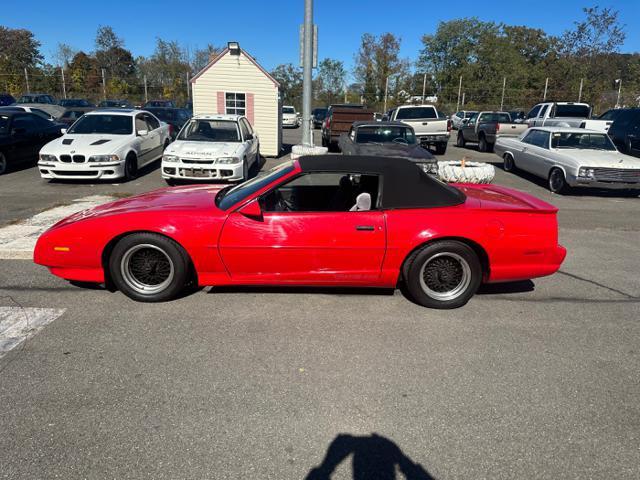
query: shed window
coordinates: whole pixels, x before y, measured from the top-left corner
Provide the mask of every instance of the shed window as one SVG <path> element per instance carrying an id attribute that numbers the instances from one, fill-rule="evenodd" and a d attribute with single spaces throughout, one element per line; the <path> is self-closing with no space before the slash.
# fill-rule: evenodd
<path id="1" fill-rule="evenodd" d="M 246 98 L 245 93 L 226 92 L 225 97 L 225 110 L 226 114 L 246 115 Z"/>

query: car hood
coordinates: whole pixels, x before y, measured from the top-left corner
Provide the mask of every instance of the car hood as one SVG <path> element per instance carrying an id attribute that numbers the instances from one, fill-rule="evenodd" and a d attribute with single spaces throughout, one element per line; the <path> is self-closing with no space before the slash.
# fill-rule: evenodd
<path id="1" fill-rule="evenodd" d="M 591 150 L 579 149 L 561 149 L 557 152 L 568 157 L 577 162 L 581 165 L 587 167 L 600 167 L 609 168 L 632 169 L 640 169 L 640 159 L 614 151 Z"/>
<path id="2" fill-rule="evenodd" d="M 385 144 L 356 144 L 356 151 L 358 155 L 396 157 L 406 158 L 413 161 L 418 161 L 422 163 L 438 162 L 433 155 L 419 145 Z"/>
<path id="3" fill-rule="evenodd" d="M 282 116 L 283 119 L 293 119 L 297 117 L 297 114 L 293 113 L 283 113 Z"/>
<path id="4" fill-rule="evenodd" d="M 131 136 L 127 135 L 87 134 L 66 134 L 48 143 L 43 151 L 47 153 L 67 153 L 74 151 L 80 154 L 88 155 L 95 154 L 106 154 L 117 151 L 118 149 L 131 141 Z"/>
<path id="5" fill-rule="evenodd" d="M 195 141 L 185 141 L 177 140 L 169 145 L 165 151 L 165 154 L 174 155 L 187 158 L 214 158 L 239 155 L 241 150 L 242 144 L 238 142 L 217 142 Z"/>
<path id="6" fill-rule="evenodd" d="M 161 189 L 103 204 L 74 214 L 55 224 L 52 229 L 85 220 L 116 215 L 142 213 L 181 212 L 197 214 L 205 211 L 212 216 L 223 212 L 215 206 L 215 196 L 226 185 L 196 185 Z"/>

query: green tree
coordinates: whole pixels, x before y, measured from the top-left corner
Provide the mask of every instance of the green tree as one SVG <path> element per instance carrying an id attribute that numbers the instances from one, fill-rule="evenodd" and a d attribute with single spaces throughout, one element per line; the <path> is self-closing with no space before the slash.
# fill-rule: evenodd
<path id="1" fill-rule="evenodd" d="M 34 37 L 31 31 L 24 29 L 11 29 L 0 25 L 0 73 L 5 74 L 0 77 L 0 90 L 8 91 L 16 95 L 22 92 L 25 88 L 24 81 L 24 69 L 32 70 L 37 68 L 41 63 L 43 58 L 39 50 L 40 44 Z"/>
<path id="2" fill-rule="evenodd" d="M 222 51 L 222 48 L 217 47 L 211 44 L 207 44 L 205 48 L 195 50 L 190 60 L 191 70 L 193 74 L 197 73 L 203 69 L 212 59 Z"/>
<path id="3" fill-rule="evenodd" d="M 278 65 L 270 73 L 280 84 L 282 99 L 284 104 L 295 106 L 298 110 L 301 109 L 302 85 L 302 69 L 290 63 Z"/>
<path id="4" fill-rule="evenodd" d="M 318 97 L 326 104 L 330 104 L 334 102 L 334 98 L 339 95 L 343 91 L 345 86 L 346 72 L 344 68 L 344 62 L 328 58 L 324 58 L 318 65 L 318 71 L 316 79 L 316 85 Z"/>

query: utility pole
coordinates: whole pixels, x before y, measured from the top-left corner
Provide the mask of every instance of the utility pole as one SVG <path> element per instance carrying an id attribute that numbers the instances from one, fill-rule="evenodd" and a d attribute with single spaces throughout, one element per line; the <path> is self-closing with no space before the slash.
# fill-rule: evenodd
<path id="1" fill-rule="evenodd" d="M 303 119 L 302 144 L 306 146 L 312 146 L 311 127 L 312 84 L 313 52 L 313 39 L 314 35 L 313 18 L 313 0 L 305 0 L 304 16 L 303 59 L 303 103 L 302 101 Z"/>
<path id="2" fill-rule="evenodd" d="M 620 108 L 621 91 L 622 83 L 622 79 L 616 79 L 616 84 L 617 82 L 619 87 L 618 89 L 616 105 L 615 109 L 616 108 Z"/>
<path id="3" fill-rule="evenodd" d="M 548 88 L 549 79 L 547 76 L 545 83 L 543 98 L 543 101 L 546 101 Z"/>
<path id="4" fill-rule="evenodd" d="M 103 68 L 101 69 L 102 77 L 103 95 L 103 99 L 106 100 L 106 88 L 105 73 L 105 69 Z"/>
<path id="5" fill-rule="evenodd" d="M 583 89 L 583 83 L 584 79 L 582 78 L 581 77 L 579 91 L 578 102 L 581 102 L 582 93 Z"/>
<path id="6" fill-rule="evenodd" d="M 348 102 L 348 93 L 347 86 L 345 83 L 344 88 L 344 103 L 347 104 Z"/>
<path id="7" fill-rule="evenodd" d="M 503 110 L 505 93 L 506 83 L 506 77 L 503 77 L 503 83 L 501 100 L 500 107 L 500 111 L 502 111 Z"/>
<path id="8" fill-rule="evenodd" d="M 426 89 L 426 79 L 427 75 L 428 74 L 424 73 L 423 80 L 422 99 L 422 100 L 423 105 L 425 103 Z"/>
<path id="9" fill-rule="evenodd" d="M 148 92 L 147 81 L 147 77 L 145 74 L 143 77 L 144 85 L 145 104 L 146 103 L 148 102 Z"/>
<path id="10" fill-rule="evenodd" d="M 191 99 L 190 84 L 190 75 L 188 71 L 186 73 L 186 79 L 187 95 L 187 99 L 189 100 Z"/>
<path id="11" fill-rule="evenodd" d="M 60 66 L 61 70 L 62 81 L 63 93 L 63 98 L 65 99 L 67 98 L 66 87 L 64 71 L 64 68 Z"/>
<path id="12" fill-rule="evenodd" d="M 466 92 L 464 92 L 463 91 L 462 96 L 461 108 L 464 108 L 465 102 Z"/>
<path id="13" fill-rule="evenodd" d="M 24 71 L 25 79 L 26 83 L 26 87 L 27 93 L 30 93 L 29 79 L 28 76 L 27 68 L 25 66 Z"/>
<path id="14" fill-rule="evenodd" d="M 459 83 L 458 96 L 457 100 L 456 113 L 460 108 L 460 104 L 462 84 L 462 76 L 460 76 Z"/>
<path id="15" fill-rule="evenodd" d="M 389 76 L 386 77 L 385 86 L 384 105 L 384 113 L 386 113 L 387 109 L 388 90 Z"/>

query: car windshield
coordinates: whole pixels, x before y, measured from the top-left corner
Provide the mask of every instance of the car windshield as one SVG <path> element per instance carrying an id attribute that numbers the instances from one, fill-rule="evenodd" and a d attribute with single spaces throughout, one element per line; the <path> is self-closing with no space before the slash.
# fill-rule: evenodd
<path id="1" fill-rule="evenodd" d="M 0 134 L 5 134 L 8 132 L 9 120 L 9 116 L 7 115 L 0 115 Z"/>
<path id="2" fill-rule="evenodd" d="M 188 122 L 181 131 L 178 140 L 216 142 L 241 142 L 240 134 L 237 122 L 229 120 L 194 119 Z"/>
<path id="3" fill-rule="evenodd" d="M 323 119 L 326 117 L 327 109 L 316 109 L 313 114 L 315 119 Z"/>
<path id="4" fill-rule="evenodd" d="M 32 96 L 22 96 L 18 99 L 17 103 L 37 103 L 36 98 Z"/>
<path id="5" fill-rule="evenodd" d="M 356 139 L 356 143 L 385 143 L 416 144 L 416 139 L 413 130 L 403 126 L 362 126 L 357 129 Z"/>
<path id="6" fill-rule="evenodd" d="M 591 149 L 611 151 L 615 151 L 616 149 L 607 134 L 591 133 L 565 132 L 559 132 L 557 133 L 553 133 L 551 144 L 552 148 L 565 149 Z"/>
<path id="7" fill-rule="evenodd" d="M 293 162 L 288 162 L 271 169 L 265 175 L 255 177 L 248 181 L 232 187 L 228 187 L 220 191 L 216 197 L 216 205 L 221 209 L 225 210 L 263 188 L 272 182 L 287 175 L 294 170 Z"/>
<path id="8" fill-rule="evenodd" d="M 95 114 L 97 115 L 83 115 L 67 132 L 71 134 L 103 134 L 128 135 L 133 133 L 133 120 L 131 116 L 121 115 Z"/>
<path id="9" fill-rule="evenodd" d="M 415 119 L 434 119 L 438 118 L 436 112 L 436 110 L 432 107 L 412 107 L 408 108 L 399 108 L 395 119 L 408 119 L 406 120 Z"/>
<path id="10" fill-rule="evenodd" d="M 291 114 L 295 114 L 296 113 L 294 108 L 292 107 L 283 107 L 282 110 L 283 113 Z"/>
<path id="11" fill-rule="evenodd" d="M 161 109 L 148 109 L 148 111 L 152 113 L 162 121 L 173 121 L 177 119 L 177 110 Z"/>
<path id="12" fill-rule="evenodd" d="M 88 101 L 81 99 L 66 99 L 60 101 L 60 105 L 62 106 L 69 107 L 86 107 L 90 106 Z"/>
<path id="13" fill-rule="evenodd" d="M 598 119 L 603 120 L 615 120 L 621 111 L 621 110 L 612 109 L 607 111 L 598 117 Z"/>
<path id="14" fill-rule="evenodd" d="M 560 104 L 556 106 L 555 117 L 558 118 L 590 118 L 590 107 L 587 105 L 565 104 Z"/>

